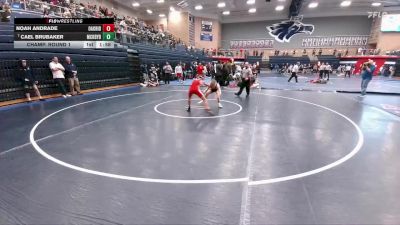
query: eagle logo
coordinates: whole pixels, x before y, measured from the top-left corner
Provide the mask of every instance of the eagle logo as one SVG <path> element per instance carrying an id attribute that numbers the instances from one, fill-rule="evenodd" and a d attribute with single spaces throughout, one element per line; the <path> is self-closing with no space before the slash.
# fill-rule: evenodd
<path id="1" fill-rule="evenodd" d="M 277 23 L 267 27 L 268 30 L 270 35 L 275 38 L 278 42 L 290 42 L 290 40 L 294 35 L 304 33 L 308 34 L 312 34 L 314 30 L 314 25 L 310 24 L 303 24 L 302 22 L 295 20 L 287 20 L 289 21 L 284 21 L 280 23 Z"/>

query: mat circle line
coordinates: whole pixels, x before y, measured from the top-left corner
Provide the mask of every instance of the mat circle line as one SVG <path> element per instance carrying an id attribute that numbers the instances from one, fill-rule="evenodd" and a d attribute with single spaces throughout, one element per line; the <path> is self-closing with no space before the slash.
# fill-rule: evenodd
<path id="1" fill-rule="evenodd" d="M 169 117 L 183 119 L 206 119 L 221 118 L 230 116 L 235 115 L 239 113 L 243 110 L 242 106 L 234 102 L 229 101 L 225 100 L 219 100 L 222 102 L 230 103 L 236 105 L 238 108 L 239 109 L 234 112 L 230 113 L 221 115 L 213 116 L 182 116 L 169 114 L 162 112 L 158 109 L 160 107 L 158 106 L 164 105 L 171 102 L 186 101 L 188 100 L 186 99 L 178 99 L 174 100 L 171 100 L 160 103 L 155 106 L 154 107 L 154 111 L 155 111 L 160 114 Z"/>
<path id="2" fill-rule="evenodd" d="M 340 159 L 334 162 L 322 167 L 309 171 L 293 175 L 269 179 L 254 181 L 250 181 L 248 177 L 225 179 L 213 179 L 185 180 L 163 179 L 148 178 L 128 176 L 102 172 L 84 168 L 67 163 L 56 158 L 50 155 L 39 146 L 34 138 L 36 129 L 46 120 L 55 115 L 61 112 L 74 107 L 94 102 L 126 96 L 156 93 L 183 92 L 187 91 L 175 90 L 170 91 L 161 91 L 145 92 L 124 94 L 91 100 L 66 107 L 56 111 L 46 116 L 36 123 L 30 131 L 29 138 L 32 145 L 37 152 L 47 159 L 62 166 L 78 171 L 86 173 L 110 178 L 134 181 L 153 183 L 176 184 L 207 184 L 226 183 L 247 182 L 249 186 L 254 186 L 275 183 L 292 180 L 308 176 L 322 172 L 337 166 L 345 162 L 350 159 L 360 151 L 364 142 L 364 136 L 360 128 L 356 123 L 346 116 L 330 108 L 314 103 L 299 99 L 277 95 L 262 93 L 253 93 L 260 95 L 276 97 L 300 102 L 318 107 L 324 109 L 340 116 L 352 124 L 357 131 L 358 136 L 358 140 L 356 145 L 352 151 Z"/>

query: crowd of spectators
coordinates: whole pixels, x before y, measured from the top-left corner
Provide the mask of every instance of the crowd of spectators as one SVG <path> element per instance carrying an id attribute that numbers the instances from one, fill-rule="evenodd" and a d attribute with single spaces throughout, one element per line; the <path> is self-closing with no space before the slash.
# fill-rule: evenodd
<path id="1" fill-rule="evenodd" d="M 143 77 L 142 87 L 154 87 L 160 85 L 160 80 L 162 80 L 164 84 L 169 84 L 169 80 L 173 79 L 177 79 L 179 83 L 183 84 L 186 79 L 192 79 L 197 73 L 215 79 L 221 86 L 236 85 L 242 76 L 243 68 L 247 67 L 252 70 L 254 77 L 257 77 L 260 73 L 261 68 L 258 62 L 252 65 L 247 63 L 220 62 L 206 62 L 194 61 L 189 63 L 184 63 L 180 62 L 175 65 L 170 65 L 167 61 L 164 66 L 152 63 L 150 66 L 146 64 L 141 64 L 141 70 Z M 235 81 L 232 84 L 231 81 Z"/>
<path id="2" fill-rule="evenodd" d="M 41 13 L 43 17 L 83 18 L 114 18 L 117 41 L 122 43 L 129 39 L 129 43 L 142 42 L 147 42 L 167 47 L 174 48 L 178 45 L 184 45 L 182 41 L 173 37 L 173 35 L 164 30 L 162 26 L 147 25 L 143 20 L 136 17 L 126 16 L 120 15 L 113 10 L 107 7 L 95 4 L 78 2 L 74 0 L 14 0 L 11 4 L 7 3 L 0 3 L 1 17 L 3 21 L 9 21 L 11 13 L 10 8 L 22 9 Z M 185 45 L 184 47 L 189 47 Z"/>

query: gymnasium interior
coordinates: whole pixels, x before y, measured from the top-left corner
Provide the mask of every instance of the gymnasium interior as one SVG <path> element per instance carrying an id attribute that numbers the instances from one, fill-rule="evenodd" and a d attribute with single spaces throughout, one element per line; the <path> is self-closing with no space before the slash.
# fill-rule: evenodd
<path id="1" fill-rule="evenodd" d="M 0 225 L 23 224 L 61 225 L 65 224 L 230 225 L 400 225 L 400 0 L 0 0 Z"/>

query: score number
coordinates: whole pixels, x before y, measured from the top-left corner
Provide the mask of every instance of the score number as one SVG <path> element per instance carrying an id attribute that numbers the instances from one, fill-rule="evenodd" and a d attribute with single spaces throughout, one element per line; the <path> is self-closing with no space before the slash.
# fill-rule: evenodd
<path id="1" fill-rule="evenodd" d="M 103 24 L 103 28 L 102 39 L 104 41 L 114 41 L 115 37 L 115 29 L 114 24 Z"/>
<path id="2" fill-rule="evenodd" d="M 103 24 L 103 32 L 114 32 L 115 31 L 115 27 L 114 24 Z"/>

